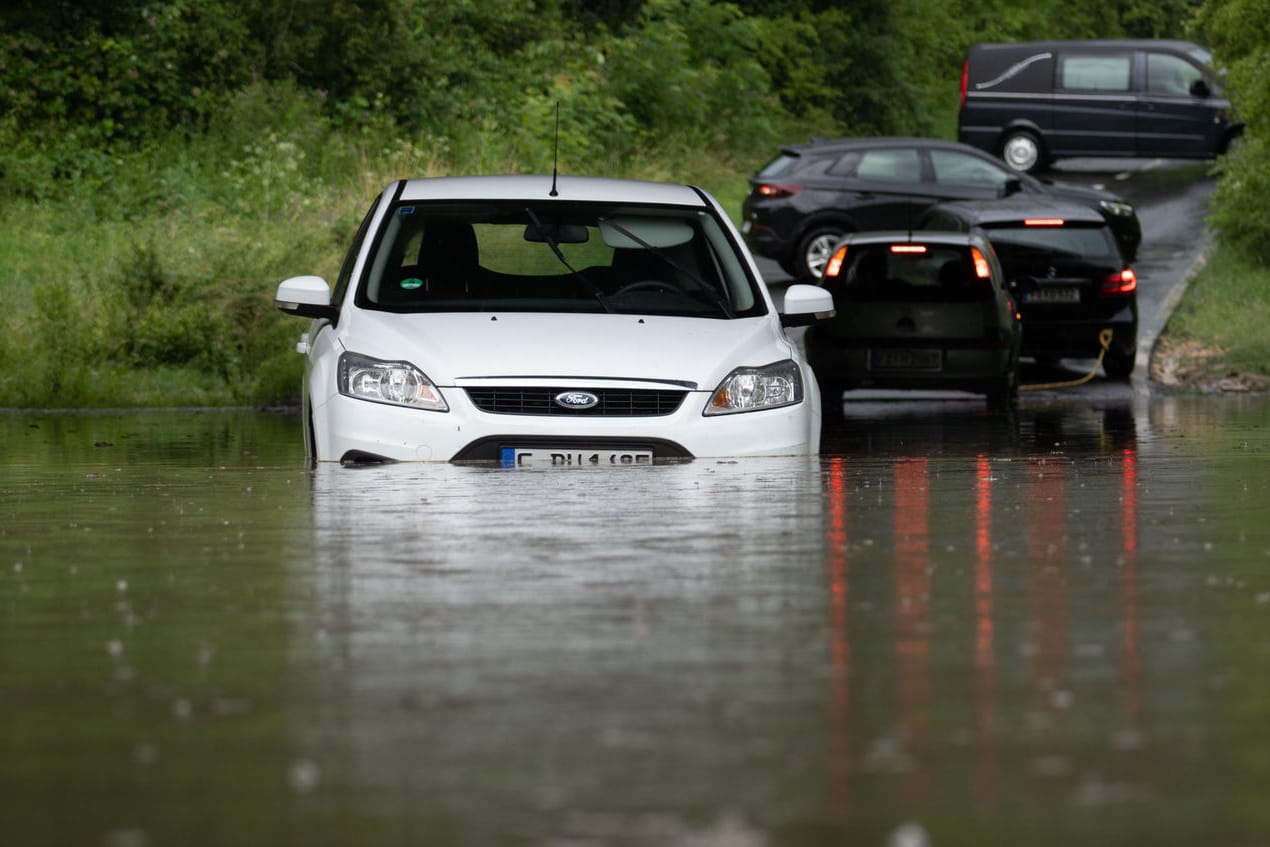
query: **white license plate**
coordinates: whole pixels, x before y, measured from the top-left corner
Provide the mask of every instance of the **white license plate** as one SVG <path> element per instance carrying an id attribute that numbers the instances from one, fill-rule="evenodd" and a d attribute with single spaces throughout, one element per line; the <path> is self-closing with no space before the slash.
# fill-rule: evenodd
<path id="1" fill-rule="evenodd" d="M 1025 302 L 1034 303 L 1080 303 L 1080 292 L 1078 288 L 1072 287 L 1042 287 L 1027 293 Z"/>
<path id="2" fill-rule="evenodd" d="M 510 468 L 577 467 L 616 467 L 654 464 L 652 450 L 640 449 L 622 449 L 608 448 L 589 450 L 538 448 L 523 448 L 505 447 L 500 450 L 501 466 Z"/>
<path id="3" fill-rule="evenodd" d="M 942 370 L 942 351 L 938 349 L 920 349 L 896 348 L 894 349 L 874 349 L 870 351 L 869 364 L 871 370 L 892 370 L 937 371 Z"/>

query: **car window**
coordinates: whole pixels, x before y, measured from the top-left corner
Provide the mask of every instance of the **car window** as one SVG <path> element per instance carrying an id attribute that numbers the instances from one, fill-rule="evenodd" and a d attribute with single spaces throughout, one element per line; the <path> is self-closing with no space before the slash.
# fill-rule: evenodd
<path id="1" fill-rule="evenodd" d="M 1014 225 L 989 229 L 988 234 L 994 247 L 1003 260 L 1007 262 L 1014 256 L 1041 252 L 1061 258 L 1106 258 L 1118 256 L 1118 252 L 1113 238 L 1106 227 L 1033 227 Z"/>
<path id="2" fill-rule="evenodd" d="M 859 178 L 916 182 L 921 180 L 921 166 L 918 151 L 912 148 L 887 148 L 864 151 L 861 155 L 855 173 Z"/>
<path id="3" fill-rule="evenodd" d="M 1118 92 L 1128 92 L 1130 88 L 1131 55 L 1127 54 L 1119 55 L 1077 55 L 1062 55 L 1059 60 L 1059 86 L 1064 89 Z"/>
<path id="4" fill-rule="evenodd" d="M 759 170 L 756 176 L 762 179 L 768 179 L 780 176 L 794 169 L 802 157 L 788 154 L 781 154 Z"/>
<path id="5" fill-rule="evenodd" d="M 931 150 L 930 155 L 936 182 L 943 185 L 962 185 L 1001 190 L 1010 176 L 1005 169 L 976 157 L 953 151 Z"/>
<path id="6" fill-rule="evenodd" d="M 767 310 L 736 243 L 713 214 L 703 210 L 611 203 L 564 203 L 557 201 L 540 204 L 493 202 L 401 203 L 386 219 L 358 295 L 358 305 L 390 311 L 451 311 L 610 312 L 726 318 L 763 314 Z"/>
<path id="7" fill-rule="evenodd" d="M 350 282 L 355 264 L 365 239 L 378 202 L 377 200 L 370 208 L 364 217 L 358 229 L 346 256 L 336 281 L 332 294 L 332 304 L 341 305 Z"/>
<path id="8" fill-rule="evenodd" d="M 1180 57 L 1171 54 L 1151 52 L 1147 54 L 1147 91 L 1153 94 L 1177 96 L 1190 96 L 1191 88 L 1194 82 L 1203 79 L 1203 73 L 1196 67 Z"/>
<path id="9" fill-rule="evenodd" d="M 848 266 L 843 290 L 851 300 L 866 302 L 948 302 L 981 300 L 994 296 L 990 280 L 981 279 L 976 275 L 969 247 L 962 245 L 892 245 L 888 243 L 848 247 Z"/>

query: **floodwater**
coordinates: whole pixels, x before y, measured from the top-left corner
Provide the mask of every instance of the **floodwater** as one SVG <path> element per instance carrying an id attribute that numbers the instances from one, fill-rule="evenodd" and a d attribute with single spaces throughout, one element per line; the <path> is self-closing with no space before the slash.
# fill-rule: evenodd
<path id="1" fill-rule="evenodd" d="M 304 467 L 296 417 L 244 412 L 0 416 L 0 837 L 4 845 L 653 845 L 764 847 L 768 845 L 1268 845 L 1270 834 L 1270 399 L 1138 397 L 1106 406 L 1025 399 L 1014 419 L 986 416 L 979 403 L 859 403 L 820 457 L 624 468 L 523 471 L 458 466 Z"/>

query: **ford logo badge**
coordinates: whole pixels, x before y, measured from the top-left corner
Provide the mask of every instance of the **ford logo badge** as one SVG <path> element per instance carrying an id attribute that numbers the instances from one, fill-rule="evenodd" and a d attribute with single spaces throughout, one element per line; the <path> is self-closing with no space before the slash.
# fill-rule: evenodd
<path id="1" fill-rule="evenodd" d="M 582 391 L 569 391 L 560 393 L 554 397 L 554 402 L 558 405 L 570 409 L 590 409 L 599 404 L 599 398 L 594 394 Z"/>

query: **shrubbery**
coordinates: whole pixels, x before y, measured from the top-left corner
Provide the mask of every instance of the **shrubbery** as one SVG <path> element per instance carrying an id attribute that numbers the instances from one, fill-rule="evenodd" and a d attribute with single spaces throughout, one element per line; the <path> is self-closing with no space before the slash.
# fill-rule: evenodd
<path id="1" fill-rule="evenodd" d="M 550 171 L 556 144 L 555 110 L 560 107 L 559 162 L 563 172 L 639 176 L 702 183 L 737 212 L 747 176 L 780 142 L 813 134 L 952 132 L 960 58 L 973 40 L 1127 34 L 1178 36 L 1194 0 L 1108 7 L 1104 2 L 867 0 L 845 4 L 792 0 L 775 13 L 758 0 L 620 0 L 599 5 L 573 0 L 349 0 L 339 3 L 250 3 L 245 0 L 13 0 L 0 13 L 0 292 L 8 304 L 0 321 L 0 406 L 274 403 L 294 397 L 301 365 L 292 347 L 303 326 L 270 307 L 276 282 L 296 273 L 335 274 L 350 236 L 372 198 L 393 178 L 451 173 Z M 1250 125 L 1250 142 L 1233 162 L 1220 194 L 1231 238 L 1270 243 L 1238 222 L 1263 219 L 1265 153 Z M 1231 86 L 1259 111 L 1265 106 L 1264 35 L 1230 47 Z M 1270 0 L 1231 0 L 1205 20 L 1210 32 L 1259 12 Z"/>

